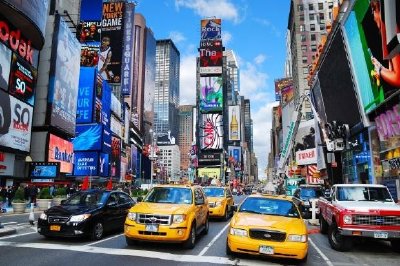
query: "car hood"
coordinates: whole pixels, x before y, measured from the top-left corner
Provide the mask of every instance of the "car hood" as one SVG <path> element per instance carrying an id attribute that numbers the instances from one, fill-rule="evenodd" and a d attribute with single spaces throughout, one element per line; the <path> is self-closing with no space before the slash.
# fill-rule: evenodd
<path id="1" fill-rule="evenodd" d="M 348 210 L 353 211 L 363 211 L 367 212 L 371 210 L 382 210 L 399 211 L 400 213 L 400 205 L 397 204 L 393 202 L 381 202 L 361 201 L 347 201 L 343 202 L 340 202 L 341 206 Z"/>
<path id="2" fill-rule="evenodd" d="M 144 202 L 140 202 L 135 205 L 135 206 L 131 208 L 130 212 L 146 213 L 161 214 L 183 214 L 188 212 L 192 205 L 184 204 L 176 204 L 154 203 Z"/>
<path id="3" fill-rule="evenodd" d="M 255 228 L 262 229 L 270 229 L 282 231 L 289 233 L 306 234 L 307 230 L 305 224 L 303 220 L 298 218 L 293 218 L 281 216 L 266 215 L 245 213 L 236 213 L 232 220 L 231 226 L 234 227 Z"/>
<path id="4" fill-rule="evenodd" d="M 84 205 L 80 206 L 64 205 L 60 205 L 58 206 L 54 206 L 47 210 L 46 213 L 48 215 L 55 215 L 64 216 L 77 215 L 86 213 L 90 213 L 100 208 L 99 206 L 86 206 Z"/>

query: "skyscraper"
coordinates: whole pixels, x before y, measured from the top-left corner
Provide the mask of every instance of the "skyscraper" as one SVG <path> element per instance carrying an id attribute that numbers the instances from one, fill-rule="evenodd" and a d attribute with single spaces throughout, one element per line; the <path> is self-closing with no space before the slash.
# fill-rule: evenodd
<path id="1" fill-rule="evenodd" d="M 180 129 L 179 136 L 178 140 L 181 153 L 181 158 L 180 169 L 185 171 L 188 169 L 190 161 L 190 155 L 189 155 L 193 140 L 193 111 L 194 105 L 183 105 L 179 107 L 179 117 Z"/>

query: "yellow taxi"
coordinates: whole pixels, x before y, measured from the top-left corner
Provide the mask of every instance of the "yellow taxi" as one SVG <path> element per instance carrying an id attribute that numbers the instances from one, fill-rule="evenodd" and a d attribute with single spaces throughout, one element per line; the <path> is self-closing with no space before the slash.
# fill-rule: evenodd
<path id="1" fill-rule="evenodd" d="M 222 218 L 228 221 L 233 212 L 234 200 L 230 188 L 226 187 L 211 186 L 203 188 L 209 202 L 209 216 L 211 217 Z"/>
<path id="2" fill-rule="evenodd" d="M 207 234 L 209 229 L 209 214 L 208 201 L 201 186 L 183 185 L 159 185 L 152 188 L 142 201 L 138 203 L 130 209 L 125 221 L 124 231 L 127 245 L 134 245 L 137 240 L 144 241 L 183 243 L 185 248 L 194 248 L 197 236 L 201 233 Z"/>
<path id="3" fill-rule="evenodd" d="M 274 195 L 255 194 L 249 196 L 244 200 L 236 211 L 231 220 L 227 238 L 226 251 L 227 255 L 231 255 L 234 253 L 242 253 L 258 255 L 263 255 L 284 258 L 291 258 L 306 261 L 308 252 L 308 237 L 306 225 L 297 207 L 293 202 L 291 197 L 283 195 L 276 196 Z"/>

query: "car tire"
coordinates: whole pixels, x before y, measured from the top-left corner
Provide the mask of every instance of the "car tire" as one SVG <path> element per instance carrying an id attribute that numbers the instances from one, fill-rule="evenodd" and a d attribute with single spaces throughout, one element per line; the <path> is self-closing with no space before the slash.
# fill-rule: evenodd
<path id="1" fill-rule="evenodd" d="M 104 234 L 104 230 L 103 223 L 99 221 L 96 221 L 93 226 L 91 234 L 91 239 L 94 240 L 98 240 L 102 239 L 102 238 Z"/>
<path id="2" fill-rule="evenodd" d="M 136 244 L 136 240 L 131 239 L 127 237 L 125 237 L 126 243 L 128 246 L 132 246 Z"/>
<path id="3" fill-rule="evenodd" d="M 398 253 L 400 253 L 400 239 L 393 239 L 390 241 L 391 243 L 392 250 Z"/>
<path id="4" fill-rule="evenodd" d="M 332 223 L 329 227 L 328 232 L 328 239 L 331 246 L 334 250 L 341 251 L 348 251 L 352 248 L 353 242 L 353 240 L 349 237 L 348 237 L 341 235 L 336 224 Z"/>
<path id="5" fill-rule="evenodd" d="M 304 258 L 299 260 L 300 263 L 306 263 L 308 258 L 308 252 Z"/>
<path id="6" fill-rule="evenodd" d="M 234 255 L 234 254 L 230 248 L 228 244 L 228 239 L 226 242 L 226 255 L 229 256 Z"/>
<path id="7" fill-rule="evenodd" d="M 207 235 L 209 231 L 209 217 L 207 216 L 204 226 L 203 232 L 201 232 L 205 235 Z"/>
<path id="8" fill-rule="evenodd" d="M 196 235 L 196 226 L 194 221 L 191 225 L 190 232 L 188 239 L 183 243 L 184 248 L 189 249 L 193 249 L 195 247 Z"/>
<path id="9" fill-rule="evenodd" d="M 326 221 L 323 217 L 322 215 L 319 216 L 320 232 L 322 234 L 327 234 L 328 230 L 329 227 L 327 222 Z"/>
<path id="10" fill-rule="evenodd" d="M 223 220 L 225 221 L 229 220 L 230 216 L 230 214 L 228 210 L 228 205 L 225 210 Z"/>

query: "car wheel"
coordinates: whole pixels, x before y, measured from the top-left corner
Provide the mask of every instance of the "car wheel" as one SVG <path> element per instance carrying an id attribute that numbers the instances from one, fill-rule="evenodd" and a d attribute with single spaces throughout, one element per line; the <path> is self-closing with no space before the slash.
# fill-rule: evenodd
<path id="1" fill-rule="evenodd" d="M 126 243 L 128 246 L 132 246 L 136 244 L 136 241 L 127 237 L 125 237 Z"/>
<path id="2" fill-rule="evenodd" d="M 104 228 L 102 223 L 98 221 L 94 224 L 92 231 L 91 238 L 93 240 L 100 240 L 103 236 L 104 232 Z"/>
<path id="3" fill-rule="evenodd" d="M 228 244 L 228 239 L 226 242 L 226 255 L 230 256 L 234 254 L 230 248 Z"/>
<path id="4" fill-rule="evenodd" d="M 335 223 L 332 223 L 329 227 L 328 232 L 328 236 L 329 242 L 331 246 L 334 250 L 341 251 L 349 251 L 352 247 L 353 242 L 351 238 L 341 235 Z"/>
<path id="5" fill-rule="evenodd" d="M 389 242 L 391 242 L 391 246 L 393 251 L 400 253 L 400 239 L 393 239 Z"/>
<path id="6" fill-rule="evenodd" d="M 326 234 L 328 231 L 328 224 L 325 220 L 322 215 L 319 216 L 320 232 L 322 234 Z"/>
<path id="7" fill-rule="evenodd" d="M 191 226 L 190 233 L 188 238 L 183 244 L 184 248 L 189 249 L 193 249 L 195 245 L 196 237 L 196 226 L 194 221 Z"/>
<path id="8" fill-rule="evenodd" d="M 225 210 L 224 217 L 223 219 L 226 221 L 229 220 L 230 216 L 230 213 L 228 211 L 228 205 Z"/>
<path id="9" fill-rule="evenodd" d="M 204 227 L 203 232 L 204 235 L 207 235 L 209 230 L 209 217 L 207 216 Z"/>

